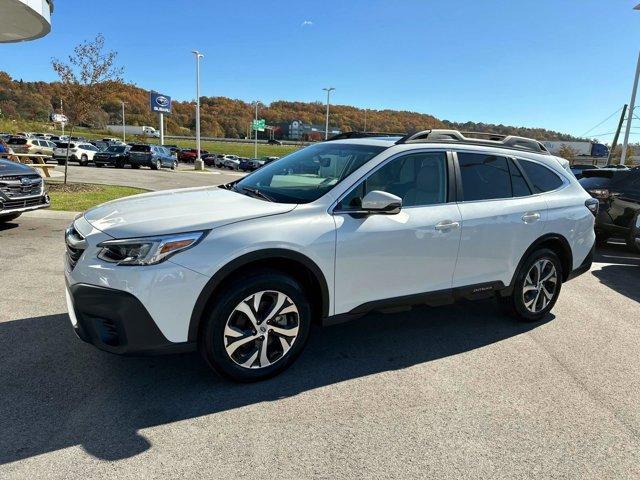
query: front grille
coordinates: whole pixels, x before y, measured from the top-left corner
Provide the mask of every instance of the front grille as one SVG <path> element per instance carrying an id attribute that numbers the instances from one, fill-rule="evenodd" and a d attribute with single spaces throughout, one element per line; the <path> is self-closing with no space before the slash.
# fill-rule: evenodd
<path id="1" fill-rule="evenodd" d="M 0 177 L 0 192 L 10 199 L 39 195 L 41 195 L 43 186 L 42 178 L 36 174 L 34 175 L 13 175 Z"/>
<path id="2" fill-rule="evenodd" d="M 41 205 L 45 203 L 45 197 L 37 197 L 35 198 L 31 198 L 15 200 L 8 200 L 0 203 L 0 210 L 11 210 L 19 208 L 24 208 L 37 206 Z"/>
<path id="3" fill-rule="evenodd" d="M 84 239 L 81 235 L 72 224 L 65 232 L 66 254 L 68 263 L 71 270 L 73 270 L 86 248 L 86 244 Z"/>

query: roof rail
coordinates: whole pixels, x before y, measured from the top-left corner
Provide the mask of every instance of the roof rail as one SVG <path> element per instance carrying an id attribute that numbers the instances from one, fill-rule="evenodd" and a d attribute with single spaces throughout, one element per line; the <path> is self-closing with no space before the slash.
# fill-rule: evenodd
<path id="1" fill-rule="evenodd" d="M 346 132 L 335 135 L 324 141 L 329 141 L 349 139 L 358 138 L 381 137 L 402 137 L 406 134 L 402 133 L 376 132 L 366 132 L 352 131 L 350 132 Z"/>
<path id="2" fill-rule="evenodd" d="M 537 140 L 523 137 L 487 132 L 461 132 L 456 130 L 436 129 L 430 129 L 406 135 L 395 143 L 397 144 L 442 142 L 443 143 L 455 143 L 481 145 L 521 150 L 543 154 L 550 154 L 545 146 Z"/>

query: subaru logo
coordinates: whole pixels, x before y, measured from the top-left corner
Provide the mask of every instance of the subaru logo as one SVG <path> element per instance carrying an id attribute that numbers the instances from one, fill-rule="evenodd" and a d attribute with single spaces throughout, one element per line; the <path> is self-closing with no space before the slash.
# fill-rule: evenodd
<path id="1" fill-rule="evenodd" d="M 24 177 L 22 177 L 20 181 L 23 186 L 31 185 L 32 182 L 30 178 Z"/>
<path id="2" fill-rule="evenodd" d="M 155 98 L 156 103 L 161 107 L 168 107 L 169 103 L 169 99 L 167 97 L 160 95 Z"/>

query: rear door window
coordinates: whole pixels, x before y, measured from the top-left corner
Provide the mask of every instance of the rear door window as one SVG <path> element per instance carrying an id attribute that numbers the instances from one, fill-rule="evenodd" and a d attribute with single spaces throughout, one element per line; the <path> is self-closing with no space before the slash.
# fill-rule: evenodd
<path id="1" fill-rule="evenodd" d="M 458 152 L 457 154 L 460 170 L 464 201 L 475 201 L 493 199 L 508 198 L 512 197 L 511 177 L 507 160 L 507 158 L 488 154 Z"/>
<path id="2" fill-rule="evenodd" d="M 509 168 L 511 176 L 511 180 L 513 195 L 513 197 L 521 197 L 531 195 L 531 191 L 526 181 L 517 165 L 511 160 L 509 160 Z"/>
<path id="3" fill-rule="evenodd" d="M 559 189 L 563 184 L 562 179 L 555 173 L 548 168 L 535 162 L 519 159 L 518 162 L 523 169 L 534 189 L 535 193 L 541 193 Z"/>

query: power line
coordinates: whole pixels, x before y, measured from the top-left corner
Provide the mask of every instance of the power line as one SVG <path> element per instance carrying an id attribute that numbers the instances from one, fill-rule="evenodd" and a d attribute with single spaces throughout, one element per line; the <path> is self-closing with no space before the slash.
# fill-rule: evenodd
<path id="1" fill-rule="evenodd" d="M 618 109 L 602 121 L 588 130 L 583 134 L 580 136 L 584 137 L 590 132 L 603 124 L 614 116 L 619 112 L 621 111 L 623 107 L 621 107 Z"/>

